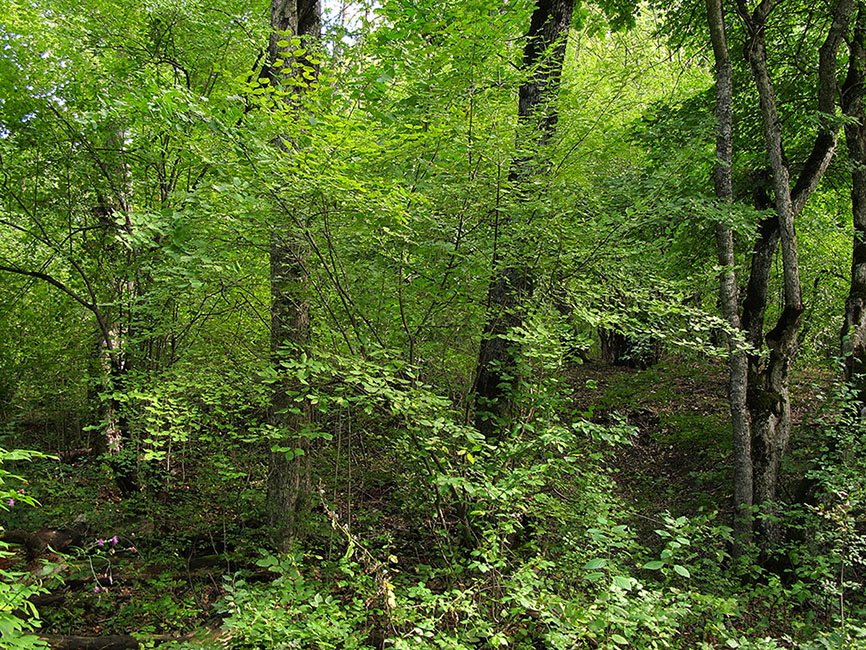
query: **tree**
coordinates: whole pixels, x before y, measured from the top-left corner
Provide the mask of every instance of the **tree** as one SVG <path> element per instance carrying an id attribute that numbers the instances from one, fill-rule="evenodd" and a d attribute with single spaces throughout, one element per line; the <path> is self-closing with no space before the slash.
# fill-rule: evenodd
<path id="1" fill-rule="evenodd" d="M 781 462 L 791 435 L 789 382 L 791 369 L 802 333 L 804 306 L 801 285 L 801 267 L 795 223 L 831 166 L 841 122 L 836 115 L 837 77 L 837 53 L 847 33 L 853 3 L 843 0 L 821 9 L 820 19 L 804 22 L 800 10 L 769 1 L 750 8 L 744 1 L 736 4 L 737 21 L 726 20 L 724 4 L 706 3 L 716 68 L 716 109 L 715 184 L 716 257 L 721 268 L 719 302 L 730 333 L 740 342 L 731 347 L 729 386 L 735 445 L 735 500 L 740 516 L 749 511 L 750 503 L 767 515 L 758 521 L 761 545 L 767 550 L 780 530 L 773 522 Z M 739 238 L 727 226 L 753 238 L 741 302 L 737 299 L 735 265 Z M 781 247 L 780 291 L 783 304 L 778 308 L 769 301 L 775 290 L 774 259 Z M 679 38 L 689 38 L 694 22 L 669 23 Z M 743 44 L 743 57 L 730 58 L 728 43 Z M 784 35 L 793 31 L 799 34 L 795 50 Z M 742 350 L 746 345 L 748 369 L 744 377 Z M 750 530 L 749 520 L 740 521 L 742 534 Z M 743 389 L 746 393 L 747 420 L 744 414 Z M 773 316 L 774 324 L 765 328 L 765 320 Z"/>
<path id="2" fill-rule="evenodd" d="M 741 535 L 747 539 L 751 531 L 752 486 L 750 424 L 747 402 L 748 370 L 747 352 L 739 335 L 741 329 L 735 268 L 736 264 L 733 230 L 728 224 L 719 221 L 715 227 L 718 261 L 721 268 L 719 278 L 719 300 L 723 317 L 728 325 L 729 373 L 728 386 L 734 445 L 734 500 L 737 511 L 738 528 Z M 733 75 L 726 33 L 722 0 L 707 0 L 706 7 L 715 63 L 716 107 L 717 134 L 716 139 L 716 163 L 714 173 L 714 186 L 717 199 L 727 208 L 733 200 L 732 158 L 733 149 Z"/>
<path id="3" fill-rule="evenodd" d="M 130 448 L 130 427 L 136 427 L 136 401 L 125 399 L 132 373 L 156 374 L 169 368 L 178 358 L 195 322 L 208 319 L 221 295 L 204 292 L 202 278 L 213 264 L 205 251 L 195 249 L 213 222 L 196 212 L 194 195 L 212 168 L 202 157 L 203 135 L 220 116 L 227 79 L 213 70 L 232 67 L 249 54 L 240 37 L 245 27 L 230 4 L 209 20 L 171 4 L 113 12 L 104 2 L 93 12 L 87 3 L 52 0 L 38 13 L 61 38 L 46 40 L 39 31 L 11 22 L 10 29 L 35 36 L 16 36 L 0 60 L 0 74 L 10 93 L 0 112 L 4 136 L 0 145 L 3 167 L 0 190 L 0 271 L 46 283 L 92 316 L 89 368 L 92 401 L 101 405 L 95 451 L 110 451 L 120 489 L 127 493 L 136 489 L 134 470 L 140 463 Z M 195 271 L 180 261 L 197 258 Z M 9 19 L 26 20 L 30 13 L 12 14 Z M 221 45 L 215 49 L 200 47 L 204 42 Z M 121 463 L 116 451 L 130 451 Z"/>
<path id="4" fill-rule="evenodd" d="M 854 33 L 849 43 L 849 60 L 848 73 L 841 90 L 841 101 L 843 113 L 849 118 L 845 125 L 845 138 L 851 166 L 851 196 L 854 232 L 853 250 L 849 293 L 845 303 L 845 320 L 841 335 L 841 349 L 844 366 L 845 381 L 855 382 L 860 401 L 864 400 L 866 387 L 861 376 L 866 372 L 866 114 L 863 103 L 866 90 L 866 8 L 859 1 Z"/>
<path id="5" fill-rule="evenodd" d="M 487 320 L 482 333 L 475 390 L 476 408 L 476 425 L 486 438 L 492 440 L 503 435 L 509 412 L 509 404 L 517 384 L 516 354 L 506 336 L 523 322 L 522 304 L 532 290 L 532 280 L 527 266 L 496 251 L 493 260 L 494 272 L 488 289 Z M 573 8 L 573 0 L 538 0 L 531 17 L 524 50 L 523 65 L 529 76 L 519 88 L 518 124 L 529 128 L 530 136 L 538 148 L 537 157 L 514 159 L 508 178 L 521 191 L 520 184 L 535 175 L 545 173 L 544 149 L 553 135 L 558 118 L 556 102 Z M 504 233 L 515 227 L 513 219 L 503 214 L 497 221 L 497 233 Z M 525 138 L 525 130 L 520 130 L 518 138 Z"/>
<path id="6" fill-rule="evenodd" d="M 803 310 L 795 220 L 816 188 L 834 155 L 838 126 L 830 119 L 835 113 L 837 80 L 836 55 L 847 31 L 853 7 L 852 0 L 839 0 L 834 8 L 826 38 L 819 51 L 817 90 L 818 110 L 823 118 L 811 152 L 793 188 L 790 183 L 790 165 L 785 156 L 781 123 L 779 118 L 775 91 L 768 71 L 765 38 L 768 18 L 776 3 L 766 0 L 750 12 L 745 2 L 738 0 L 738 10 L 748 32 L 745 52 L 758 93 L 764 143 L 772 177 L 775 212 L 783 263 L 784 308 L 776 324 L 765 336 L 770 355 L 762 366 L 754 356 L 749 375 L 749 403 L 752 431 L 752 468 L 753 500 L 762 510 L 764 517 L 758 522 L 764 548 L 776 541 L 778 529 L 773 523 L 780 465 L 791 434 L 791 412 L 789 388 L 790 366 L 795 355 Z"/>
<path id="7" fill-rule="evenodd" d="M 297 385 L 285 380 L 275 385 L 272 406 L 272 420 L 280 437 L 274 444 L 270 456 L 267 490 L 267 509 L 279 546 L 284 549 L 299 535 L 304 518 L 310 507 L 310 434 L 311 410 L 307 398 L 297 399 Z M 276 368 L 289 355 L 299 357 L 308 353 L 311 335 L 309 292 L 308 255 L 304 234 L 290 225 L 272 229 L 269 254 L 271 287 L 271 355 Z M 275 92 L 284 92 L 280 72 L 287 70 L 294 73 L 294 63 L 300 63 L 301 74 L 287 77 L 298 89 L 314 82 L 317 65 L 293 53 L 304 49 L 301 45 L 312 48 L 321 35 L 321 3 L 317 0 L 271 0 L 271 33 L 268 46 L 268 62 L 265 74 Z M 283 108 L 290 111 L 300 110 L 292 105 L 295 90 L 287 85 L 288 93 Z M 292 145 L 277 133 L 275 145 L 289 155 Z"/>
<path id="8" fill-rule="evenodd" d="M 742 518 L 753 503 L 764 515 L 757 523 L 763 550 L 770 548 L 780 533 L 774 521 L 780 465 L 791 435 L 789 380 L 791 366 L 796 354 L 804 311 L 795 221 L 820 183 L 834 156 L 839 123 L 836 117 L 837 53 L 846 34 L 853 4 L 845 0 L 833 4 L 821 23 L 822 32 L 807 25 L 795 55 L 799 67 L 806 66 L 817 71 L 799 97 L 791 92 L 792 82 L 785 83 L 780 97 L 770 77 L 771 68 L 780 78 L 784 73 L 786 43 L 771 26 L 800 23 L 797 12 L 784 13 L 773 1 L 762 2 L 752 10 L 743 2 L 737 3 L 737 13 L 744 30 L 744 58 L 756 95 L 743 83 L 735 101 L 729 88 L 730 81 L 723 8 L 718 2 L 706 3 L 716 64 L 717 163 L 715 174 L 716 195 L 727 213 L 733 193 L 728 175 L 733 167 L 730 150 L 748 165 L 740 174 L 740 183 L 748 185 L 755 210 L 773 212 L 761 218 L 754 238 L 741 315 L 736 310 L 734 240 L 722 222 L 716 226 L 718 259 L 722 269 L 720 298 L 723 314 L 732 334 L 729 385 L 735 449 L 735 502 Z M 783 306 L 773 327 L 764 333 L 776 248 L 781 246 Z M 793 126 L 804 108 L 795 106 L 809 95 L 817 95 L 817 132 L 809 144 L 804 136 L 811 131 Z M 731 136 L 732 105 L 739 105 L 739 121 Z M 759 124 L 763 153 L 749 152 L 758 133 Z M 744 340 L 747 347 L 748 372 L 744 375 L 742 345 L 734 340 Z M 741 532 L 747 534 L 751 526 L 748 519 L 740 521 Z M 803 156 L 802 163 L 790 162 L 790 156 Z M 747 419 L 744 414 L 743 389 L 746 393 Z M 776 57 L 768 64 L 768 52 Z"/>

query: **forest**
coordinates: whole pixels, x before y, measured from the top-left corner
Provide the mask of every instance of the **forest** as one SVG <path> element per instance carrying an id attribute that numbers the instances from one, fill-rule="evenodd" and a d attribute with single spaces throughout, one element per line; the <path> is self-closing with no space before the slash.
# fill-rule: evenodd
<path id="1" fill-rule="evenodd" d="M 13 649 L 606 650 L 856 650 L 866 642 L 866 0 L 357 0 L 0 0 L 0 647 Z"/>

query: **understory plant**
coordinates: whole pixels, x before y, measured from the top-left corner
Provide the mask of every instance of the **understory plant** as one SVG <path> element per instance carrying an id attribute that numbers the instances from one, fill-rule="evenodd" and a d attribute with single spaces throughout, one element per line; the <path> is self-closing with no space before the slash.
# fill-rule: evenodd
<path id="1" fill-rule="evenodd" d="M 5 648 L 16 649 L 47 647 L 32 631 L 40 626 L 38 610 L 30 601 L 32 597 L 47 591 L 38 580 L 25 572 L 8 569 L 5 564 L 0 563 L 0 645 Z M 38 506 L 37 502 L 22 488 L 16 488 L 23 483 L 23 478 L 3 467 L 4 463 L 27 461 L 46 456 L 38 452 L 23 450 L 7 450 L 0 447 L 0 510 L 7 511 L 12 508 L 26 506 Z M 9 544 L 0 541 L 0 561 L 13 557 Z M 0 526 L 0 534 L 4 530 Z"/>

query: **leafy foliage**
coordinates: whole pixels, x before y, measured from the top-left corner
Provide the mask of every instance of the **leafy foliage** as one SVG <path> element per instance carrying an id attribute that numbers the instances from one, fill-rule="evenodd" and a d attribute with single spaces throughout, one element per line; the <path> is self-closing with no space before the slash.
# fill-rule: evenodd
<path id="1" fill-rule="evenodd" d="M 39 614 L 36 608 L 30 601 L 32 597 L 47 591 L 38 580 L 23 572 L 16 571 L 0 566 L 0 636 L 0 641 L 5 647 L 21 649 L 47 647 L 32 631 L 34 627 L 39 627 Z M 20 483 L 24 479 L 4 468 L 4 464 L 44 457 L 40 452 L 17 450 L 10 451 L 0 448 L 0 510 L 7 511 L 11 508 L 29 505 L 34 506 L 39 504 L 22 489 L 15 489 L 15 485 Z M 0 541 L 0 562 L 12 556 L 9 544 Z"/>
<path id="2" fill-rule="evenodd" d="M 137 633 L 145 644 L 169 641 L 177 647 L 393 648 L 863 648 L 863 414 L 854 387 L 841 388 L 822 401 L 814 388 L 794 385 L 796 434 L 786 474 L 792 486 L 777 514 L 786 533 L 770 554 L 736 546 L 730 526 L 730 444 L 720 367 L 727 325 L 716 315 L 715 223 L 733 227 L 740 272 L 767 212 L 754 195 L 766 165 L 746 61 L 735 56 L 735 206 L 721 209 L 712 193 L 714 117 L 703 3 L 667 5 L 607 2 L 577 6 L 569 39 L 555 133 L 541 153 L 533 125 L 518 120 L 516 97 L 533 72 L 523 62 L 524 35 L 536 2 L 488 0 L 347 2 L 327 15 L 322 43 L 288 33 L 278 36 L 287 54 L 264 73 L 267 3 L 244 0 L 184 1 L 6 0 L 0 20 L 0 444 L 0 508 L 26 551 L 0 541 L 0 631 L 3 647 L 37 647 L 37 622 L 53 633 Z M 807 306 L 796 369 L 822 390 L 833 382 L 815 368 L 835 353 L 850 264 L 849 164 L 840 153 L 797 223 Z M 788 156 L 804 161 L 814 132 L 826 122 L 809 95 L 830 7 L 792 4 L 775 9 L 767 36 Z M 491 277 L 516 266 L 527 269 L 533 285 L 519 306 L 522 321 L 503 336 L 515 360 L 501 438 L 488 440 L 473 427 L 479 338 L 493 311 L 486 300 Z M 308 535 L 283 554 L 265 517 L 270 454 L 308 466 Z M 309 340 L 302 346 L 272 342 L 270 250 L 275 241 L 306 252 L 289 261 L 310 280 L 296 297 L 310 312 Z M 30 601 L 47 590 L 26 553 L 58 562 L 69 588 L 38 613 Z M 56 557 L 35 533 L 68 531 L 86 510 L 89 530 Z M 308 416 L 301 431 L 283 431 L 271 399 L 277 387 L 288 387 L 287 411 Z M 626 342 L 617 362 L 652 367 L 637 371 L 601 364 L 603 335 Z M 767 322 L 781 311 L 781 273 L 771 270 Z M 516 166 L 531 159 L 541 171 L 517 180 Z M 732 53 L 747 36 L 730 20 Z"/>

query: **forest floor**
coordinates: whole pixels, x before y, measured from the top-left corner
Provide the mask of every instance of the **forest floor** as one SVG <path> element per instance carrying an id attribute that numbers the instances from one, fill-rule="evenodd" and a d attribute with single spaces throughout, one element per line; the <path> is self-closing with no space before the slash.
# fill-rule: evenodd
<path id="1" fill-rule="evenodd" d="M 253 463 L 237 472 L 230 487 L 214 484 L 213 478 L 171 474 L 170 482 L 153 496 L 122 500 L 104 468 L 83 455 L 61 462 L 41 460 L 15 468 L 29 480 L 28 490 L 40 501 L 40 508 L 12 508 L 4 524 L 7 540 L 25 543 L 14 556 L 4 561 L 7 569 L 44 573 L 49 593 L 35 599 L 43 620 L 43 635 L 94 637 L 135 634 L 159 640 L 195 632 L 215 636 L 221 626 L 221 614 L 215 606 L 226 594 L 227 577 L 242 569 L 248 582 L 270 580 L 267 570 L 257 563 L 266 544 L 260 506 L 263 481 L 254 477 L 263 469 Z M 617 446 L 606 468 L 630 517 L 629 523 L 648 544 L 663 515 L 691 515 L 727 507 L 731 500 L 730 442 L 724 368 L 720 363 L 667 361 L 642 372 L 593 362 L 572 369 L 572 408 L 598 423 L 618 421 L 637 428 L 633 444 Z M 386 497 L 388 486 L 370 479 L 355 492 L 355 511 L 378 526 L 404 527 Z M 817 387 L 830 379 L 820 375 L 798 377 L 800 402 L 795 404 L 795 426 L 802 426 L 803 413 L 813 412 Z M 128 637 L 117 637 L 117 647 L 133 647 Z M 331 545 L 316 551 L 326 556 L 335 552 Z M 422 547 L 425 537 L 408 533 Z M 422 561 L 424 550 L 413 552 Z"/>

